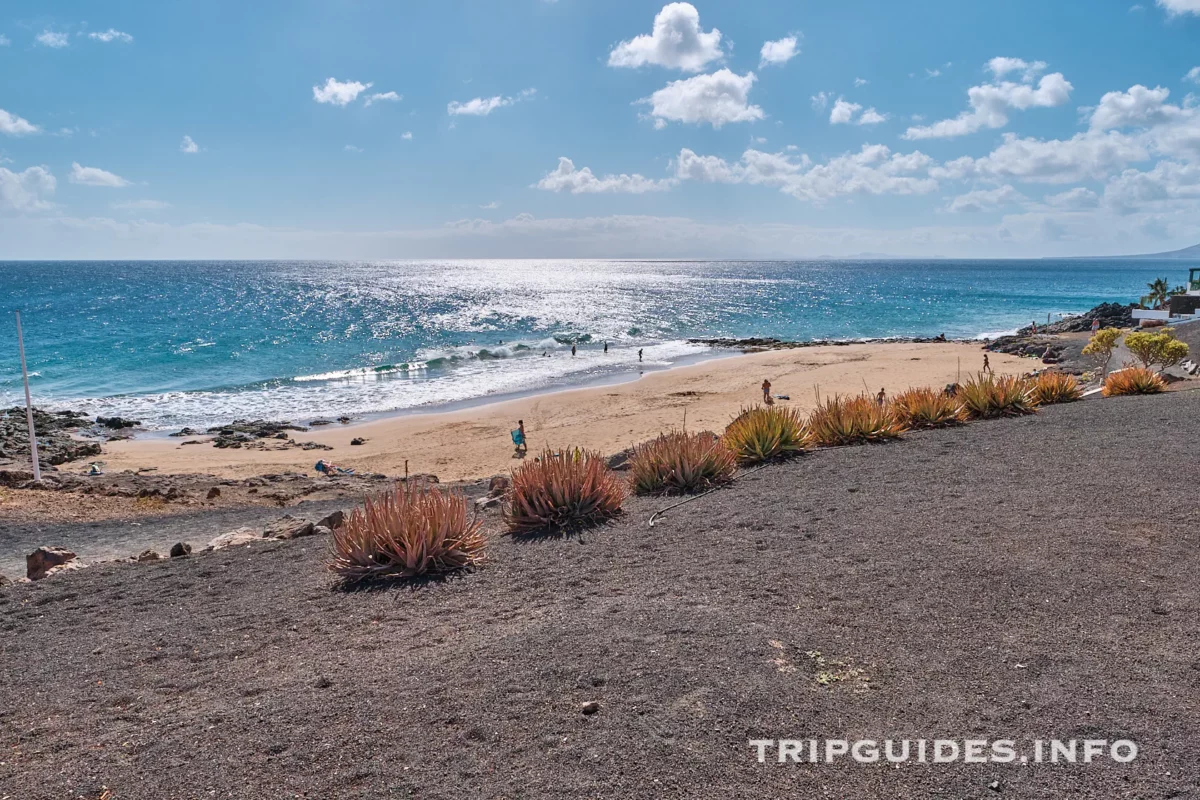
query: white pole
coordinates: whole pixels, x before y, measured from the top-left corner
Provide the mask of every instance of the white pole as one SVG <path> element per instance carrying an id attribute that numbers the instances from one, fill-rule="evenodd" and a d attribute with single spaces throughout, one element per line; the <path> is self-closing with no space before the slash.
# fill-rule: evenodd
<path id="1" fill-rule="evenodd" d="M 17 332 L 26 403 L 26 412 L 30 443 L 33 475 L 36 482 L 41 480 L 40 468 L 30 390 L 23 340 L 20 313 L 15 311 L 16 318 Z"/>

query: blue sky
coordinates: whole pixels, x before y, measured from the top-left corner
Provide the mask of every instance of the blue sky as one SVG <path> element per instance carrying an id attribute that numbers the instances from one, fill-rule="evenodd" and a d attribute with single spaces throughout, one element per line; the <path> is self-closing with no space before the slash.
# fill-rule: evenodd
<path id="1" fill-rule="evenodd" d="M 416 258 L 561 256 L 797 257 L 878 252 L 907 256 L 1015 257 L 1160 251 L 1200 242 L 1200 24 L 1200 0 L 1049 2 L 1043 0 L 886 2 L 541 0 L 417 3 L 350 1 L 8 2 L 0 10 L 0 258 Z"/>

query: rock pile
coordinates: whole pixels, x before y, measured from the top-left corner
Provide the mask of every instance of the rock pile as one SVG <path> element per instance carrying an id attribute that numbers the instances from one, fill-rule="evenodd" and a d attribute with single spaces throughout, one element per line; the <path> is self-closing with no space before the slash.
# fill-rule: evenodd
<path id="1" fill-rule="evenodd" d="M 1057 322 L 1044 326 L 1038 325 L 1038 333 L 1047 334 L 1086 332 L 1091 330 L 1093 319 L 1099 319 L 1101 328 L 1115 327 L 1126 328 L 1134 325 L 1132 313 L 1137 306 L 1132 303 L 1125 305 L 1114 303 L 1103 303 L 1078 316 L 1067 317 Z M 1032 326 L 1028 326 L 1017 331 L 1017 336 L 1028 336 L 1032 334 Z"/>
<path id="2" fill-rule="evenodd" d="M 68 411 L 50 413 L 34 408 L 34 421 L 38 439 L 39 461 L 43 469 L 49 471 L 53 466 L 99 455 L 101 451 L 100 443 L 81 441 L 71 436 L 71 432 L 77 432 L 90 425 L 90 418 L 81 413 Z M 28 466 L 30 449 L 25 409 L 21 407 L 0 410 L 0 468 L 12 465 Z"/>

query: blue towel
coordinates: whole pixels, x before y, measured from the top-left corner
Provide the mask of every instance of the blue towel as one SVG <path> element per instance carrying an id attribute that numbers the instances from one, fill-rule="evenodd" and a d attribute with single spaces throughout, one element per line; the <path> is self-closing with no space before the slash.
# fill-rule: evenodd
<path id="1" fill-rule="evenodd" d="M 511 435 L 514 445 L 520 446 L 525 443 L 525 437 L 519 429 L 511 430 Z"/>

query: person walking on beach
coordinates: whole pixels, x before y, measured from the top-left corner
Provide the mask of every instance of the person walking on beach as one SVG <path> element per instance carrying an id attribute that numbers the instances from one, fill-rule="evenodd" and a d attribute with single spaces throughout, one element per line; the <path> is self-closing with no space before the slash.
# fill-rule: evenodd
<path id="1" fill-rule="evenodd" d="M 518 420 L 518 428 L 514 433 L 513 437 L 517 453 L 528 453 L 528 445 L 523 420 Z"/>
<path id="2" fill-rule="evenodd" d="M 989 361 L 989 355 L 985 352 L 983 356 L 983 371 L 988 373 L 992 372 Z"/>
<path id="3" fill-rule="evenodd" d="M 1038 330 L 1036 321 L 1031 321 L 1031 335 L 1037 336 Z"/>
<path id="4" fill-rule="evenodd" d="M 577 350 L 575 345 L 573 343 L 571 350 L 571 354 L 573 357 L 577 355 L 576 354 Z"/>
<path id="5" fill-rule="evenodd" d="M 609 342 L 605 341 L 603 347 L 603 351 L 606 355 L 608 352 L 608 343 Z"/>
<path id="6" fill-rule="evenodd" d="M 771 400 L 770 393 L 772 384 L 770 383 L 769 379 L 764 379 L 761 387 L 763 395 L 763 402 L 766 404 L 771 404 Z"/>
<path id="7" fill-rule="evenodd" d="M 639 362 L 642 362 L 643 358 L 643 349 L 639 349 L 638 352 L 638 356 Z"/>
<path id="8" fill-rule="evenodd" d="M 885 388 L 881 388 L 876 398 L 877 404 L 881 407 L 885 406 L 886 400 L 886 393 Z"/>
<path id="9" fill-rule="evenodd" d="M 1098 318 L 1093 318 L 1091 325 L 1091 333 L 1093 336 L 1099 331 L 1100 327 L 1100 322 Z"/>

